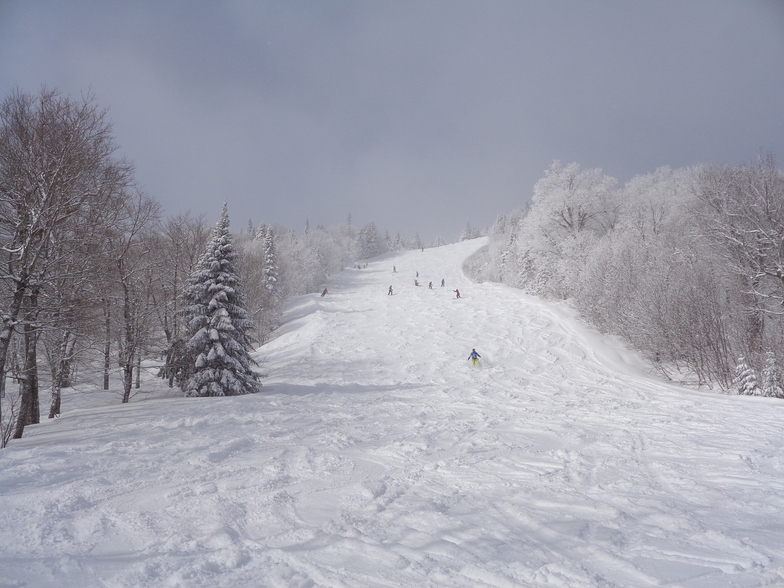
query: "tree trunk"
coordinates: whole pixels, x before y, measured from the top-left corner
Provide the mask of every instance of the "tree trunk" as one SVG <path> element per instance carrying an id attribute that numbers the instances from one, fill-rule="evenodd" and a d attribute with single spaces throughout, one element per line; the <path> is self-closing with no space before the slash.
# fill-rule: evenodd
<path id="1" fill-rule="evenodd" d="M 55 372 L 52 376 L 52 386 L 50 410 L 48 417 L 51 419 L 59 416 L 61 411 L 61 392 L 62 388 L 70 386 L 71 366 L 76 337 L 72 331 L 66 330 L 63 335 L 63 337 L 60 347 L 60 357 Z"/>
<path id="2" fill-rule="evenodd" d="M 59 374 L 59 380 L 60 388 L 71 387 L 71 382 L 73 366 L 74 352 L 77 336 L 72 330 L 66 330 L 63 336 L 62 346 L 63 350 L 60 360 L 61 364 L 61 368 Z"/>
<path id="3" fill-rule="evenodd" d="M 5 387 L 5 379 L 8 351 L 13 333 L 23 306 L 25 295 L 27 289 L 26 280 L 22 279 L 17 282 L 13 297 L 8 312 L 3 314 L 2 319 L 2 328 L 0 331 L 0 397 L 4 397 Z"/>
<path id="4" fill-rule="evenodd" d="M 109 300 L 104 300 L 105 330 L 104 364 L 103 390 L 109 390 L 110 363 L 111 345 L 111 312 Z"/>
<path id="5" fill-rule="evenodd" d="M 134 361 L 136 354 L 137 343 L 136 338 L 135 319 L 136 315 L 134 302 L 131 298 L 131 291 L 127 284 L 123 283 L 124 294 L 123 309 L 124 331 L 124 337 L 119 355 L 120 362 L 123 372 L 123 394 L 122 403 L 127 403 L 129 402 L 133 381 Z"/>
<path id="6" fill-rule="evenodd" d="M 133 365 L 132 361 L 128 361 L 123 368 L 123 392 L 122 403 L 128 403 L 130 399 L 131 392 L 133 383 Z"/>
<path id="7" fill-rule="evenodd" d="M 25 426 L 29 424 L 38 424 L 40 420 L 39 390 L 37 368 L 37 345 L 39 334 L 38 328 L 34 323 L 38 314 L 37 299 L 38 289 L 34 288 L 27 298 L 29 311 L 25 314 L 24 333 L 25 357 L 23 372 L 22 395 L 16 427 L 13 438 L 18 439 L 22 437 Z"/>

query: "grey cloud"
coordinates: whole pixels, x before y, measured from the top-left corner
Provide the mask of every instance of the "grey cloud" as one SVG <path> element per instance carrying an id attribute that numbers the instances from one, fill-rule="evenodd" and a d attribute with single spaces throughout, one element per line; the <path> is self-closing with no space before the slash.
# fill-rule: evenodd
<path id="1" fill-rule="evenodd" d="M 138 180 L 173 214 L 189 210 L 217 218 L 223 199 L 228 199 L 234 227 L 243 227 L 248 217 L 300 228 L 306 220 L 329 225 L 343 222 L 350 211 L 357 225 L 373 219 L 380 228 L 429 238 L 457 236 L 467 220 L 480 227 L 523 203 L 553 158 L 600 168 L 624 181 L 662 165 L 676 167 L 712 161 L 743 163 L 765 149 L 784 157 L 784 19 L 781 4 L 771 1 L 625 2 L 410 1 L 394 2 L 102 2 L 85 0 L 24 2 L 11 0 L 0 7 L 0 91 L 5 96 L 15 85 L 34 92 L 42 83 L 76 95 L 91 86 L 100 104 L 108 106 L 123 153 L 136 162 Z"/>

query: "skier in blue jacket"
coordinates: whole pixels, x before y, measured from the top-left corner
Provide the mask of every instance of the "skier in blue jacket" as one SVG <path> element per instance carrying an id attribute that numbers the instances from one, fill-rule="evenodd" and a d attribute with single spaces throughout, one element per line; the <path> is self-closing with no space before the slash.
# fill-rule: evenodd
<path id="1" fill-rule="evenodd" d="M 472 349 L 472 351 L 468 358 L 472 361 L 472 365 L 476 365 L 479 361 L 480 356 L 475 349 Z"/>

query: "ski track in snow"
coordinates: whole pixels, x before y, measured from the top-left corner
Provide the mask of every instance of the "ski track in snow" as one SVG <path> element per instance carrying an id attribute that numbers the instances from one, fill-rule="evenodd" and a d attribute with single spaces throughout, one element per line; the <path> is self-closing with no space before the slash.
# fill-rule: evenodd
<path id="1" fill-rule="evenodd" d="M 497 284 L 471 284 L 462 273 L 461 262 L 486 242 L 481 239 L 439 248 L 386 255 L 331 279 L 328 296 L 308 295 L 292 300 L 277 338 L 256 352 L 266 378 L 261 394 L 236 398 L 192 399 L 168 397 L 156 380 L 154 399 L 118 406 L 116 396 L 86 388 L 65 398 L 63 418 L 34 427 L 0 454 L 0 587 L 394 587 L 747 587 L 784 585 L 784 402 L 688 390 L 660 381 L 619 344 L 582 326 L 569 310 Z M 483 359 L 473 368 L 466 357 L 475 346 Z M 412 285 L 417 270 L 421 287 Z"/>

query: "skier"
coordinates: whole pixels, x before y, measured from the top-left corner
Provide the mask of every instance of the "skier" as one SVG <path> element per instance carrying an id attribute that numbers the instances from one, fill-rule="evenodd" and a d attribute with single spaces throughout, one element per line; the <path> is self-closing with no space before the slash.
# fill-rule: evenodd
<path id="1" fill-rule="evenodd" d="M 445 285 L 445 281 L 442 277 L 441 283 L 441 287 L 444 287 Z"/>
<path id="2" fill-rule="evenodd" d="M 454 291 L 456 294 L 456 298 L 460 299 L 458 298 L 462 297 L 460 296 L 460 292 L 459 289 L 455 289 Z"/>
<path id="3" fill-rule="evenodd" d="M 323 292 L 321 293 L 321 297 L 325 297 L 328 292 L 327 288 L 324 288 Z"/>
<path id="4" fill-rule="evenodd" d="M 477 365 L 481 356 L 481 355 L 477 353 L 475 349 L 472 349 L 472 351 L 468 358 L 472 361 L 472 365 Z"/>
<path id="5" fill-rule="evenodd" d="M 429 283 L 429 284 L 428 288 L 431 289 L 433 289 L 433 285 L 431 280 Z"/>
<path id="6" fill-rule="evenodd" d="M 417 286 L 419 286 L 418 280 L 416 278 L 414 281 L 414 285 Z"/>
<path id="7" fill-rule="evenodd" d="M 393 273 L 396 273 L 396 266 L 393 265 Z"/>
<path id="8" fill-rule="evenodd" d="M 393 289 L 392 285 L 389 286 L 388 295 L 393 295 Z"/>

